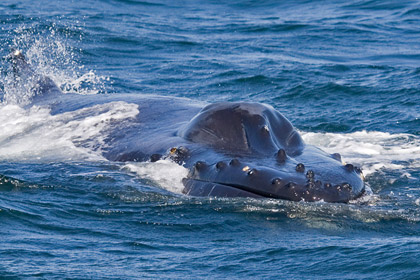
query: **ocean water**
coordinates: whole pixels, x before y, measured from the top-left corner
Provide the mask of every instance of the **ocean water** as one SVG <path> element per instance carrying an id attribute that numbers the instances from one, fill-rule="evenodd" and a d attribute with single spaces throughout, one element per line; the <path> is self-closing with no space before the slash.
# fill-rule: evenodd
<path id="1" fill-rule="evenodd" d="M 170 161 L 151 163 L 119 163 L 106 161 L 95 149 L 73 145 L 79 139 L 97 139 L 94 145 L 101 145 L 101 133 L 110 119 L 124 119 L 136 114 L 136 108 L 119 103 L 100 106 L 89 116 L 80 111 L 52 116 L 47 108 L 24 107 L 30 100 L 29 92 L 13 83 L 7 59 L 1 59 L 0 104 L 0 279 L 7 279 L 283 279 L 420 279 L 420 1 L 215 1 L 153 1 L 119 0 L 86 1 L 5 0 L 0 3 L 0 57 L 5 58 L 13 48 L 21 49 L 37 72 L 50 76 L 64 91 L 83 94 L 124 93 L 175 96 L 203 102 L 227 101 L 254 101 L 268 103 L 283 113 L 302 134 L 304 140 L 329 152 L 340 152 L 345 161 L 361 166 L 372 194 L 350 204 L 292 202 L 277 200 L 194 198 L 181 195 L 181 180 L 188 170 Z"/>

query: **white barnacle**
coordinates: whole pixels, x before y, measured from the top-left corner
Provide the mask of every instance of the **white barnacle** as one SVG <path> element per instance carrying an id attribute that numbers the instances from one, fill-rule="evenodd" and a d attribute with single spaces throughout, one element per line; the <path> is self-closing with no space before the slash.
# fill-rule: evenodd
<path id="1" fill-rule="evenodd" d="M 266 132 L 269 132 L 270 131 L 268 126 L 266 125 L 264 125 L 263 128 Z"/>

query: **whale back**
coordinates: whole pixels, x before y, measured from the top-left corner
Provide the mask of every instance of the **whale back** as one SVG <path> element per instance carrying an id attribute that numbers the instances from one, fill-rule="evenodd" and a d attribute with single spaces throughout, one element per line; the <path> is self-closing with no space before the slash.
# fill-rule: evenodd
<path id="1" fill-rule="evenodd" d="M 259 154 L 266 155 L 271 154 L 280 149 L 284 149 L 289 155 L 296 155 L 300 154 L 304 146 L 303 141 L 299 134 L 288 120 L 284 116 L 269 105 L 258 103 L 248 103 L 224 102 L 209 105 L 202 109 L 184 128 L 180 130 L 179 135 L 189 141 L 208 145 L 216 149 L 238 154 Z"/>

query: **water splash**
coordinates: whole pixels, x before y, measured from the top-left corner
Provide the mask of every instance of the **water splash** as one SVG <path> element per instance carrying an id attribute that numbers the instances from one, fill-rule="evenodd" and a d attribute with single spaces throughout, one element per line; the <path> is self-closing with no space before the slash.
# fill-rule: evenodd
<path id="1" fill-rule="evenodd" d="M 36 74 L 42 76 L 46 76 L 52 79 L 64 93 L 94 94 L 101 93 L 106 93 L 110 78 L 96 74 L 94 70 L 88 70 L 84 65 L 79 62 L 77 53 L 82 51 L 71 46 L 75 43 L 71 43 L 65 32 L 57 32 L 60 28 L 54 23 L 47 28 L 36 26 L 21 26 L 12 31 L 10 35 L 13 38 L 9 46 L 4 49 L 8 52 L 13 49 L 18 49 L 23 52 L 27 60 Z M 3 95 L 3 103 L 8 104 L 19 104 L 24 105 L 28 104 L 33 94 L 33 81 L 18 81 L 9 67 L 4 67 L 8 69 L 3 72 L 2 87 L 4 92 Z"/>

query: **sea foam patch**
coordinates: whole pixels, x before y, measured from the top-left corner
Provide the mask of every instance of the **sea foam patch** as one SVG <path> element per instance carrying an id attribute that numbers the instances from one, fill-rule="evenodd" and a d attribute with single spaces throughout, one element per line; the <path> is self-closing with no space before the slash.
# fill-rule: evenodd
<path id="1" fill-rule="evenodd" d="M 181 194 L 184 187 L 182 183 L 182 179 L 188 175 L 188 169 L 168 159 L 165 159 L 154 162 L 148 162 L 130 163 L 125 165 L 124 168 L 134 173 L 138 176 L 142 178 L 147 179 L 152 181 L 161 187 L 171 192 Z"/>
<path id="2" fill-rule="evenodd" d="M 123 120 L 133 118 L 139 113 L 137 105 L 124 102 L 113 102 L 102 104 L 56 115 L 51 115 L 48 108 L 36 106 L 26 109 L 20 107 L 16 105 L 0 105 L 0 160 L 19 161 L 67 161 L 90 160 L 104 160 L 100 153 L 101 149 L 106 147 L 105 140 L 107 131 L 115 120 Z"/>
<path id="3" fill-rule="evenodd" d="M 338 152 L 342 155 L 343 161 L 356 164 L 361 165 L 364 175 L 368 175 L 382 169 L 390 169 L 394 170 L 420 168 L 420 141 L 419 137 L 409 134 L 392 134 L 384 132 L 372 131 L 359 131 L 352 133 L 345 134 L 331 133 L 324 133 L 302 132 L 302 136 L 306 143 L 315 145 L 327 152 L 333 153 Z M 412 174 L 405 172 L 408 178 Z"/>

